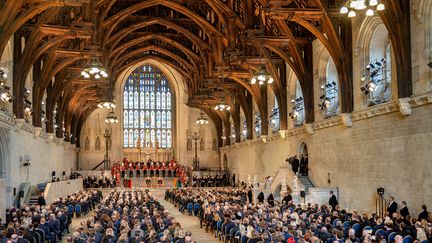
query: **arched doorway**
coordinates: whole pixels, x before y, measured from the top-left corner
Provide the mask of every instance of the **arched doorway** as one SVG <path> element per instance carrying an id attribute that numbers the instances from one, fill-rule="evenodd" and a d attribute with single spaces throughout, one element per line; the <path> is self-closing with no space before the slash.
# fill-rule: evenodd
<path id="1" fill-rule="evenodd" d="M 299 154 L 300 158 L 301 156 L 305 157 L 303 156 L 308 156 L 308 149 L 306 143 L 302 142 L 300 145 L 299 150 Z"/>
<path id="2" fill-rule="evenodd" d="M 299 169 L 300 175 L 307 176 L 308 176 L 309 172 L 309 166 L 308 149 L 307 144 L 304 142 L 303 141 L 300 145 L 299 150 L 300 170 Z"/>

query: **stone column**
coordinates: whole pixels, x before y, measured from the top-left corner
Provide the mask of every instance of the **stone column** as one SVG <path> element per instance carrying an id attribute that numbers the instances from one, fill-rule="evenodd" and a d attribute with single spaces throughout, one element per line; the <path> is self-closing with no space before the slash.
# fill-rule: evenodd
<path id="1" fill-rule="evenodd" d="M 2 197 L 0 197 L 0 218 L 2 219 L 2 223 L 5 223 L 6 221 L 6 197 L 4 196 Z M 0 179 L 0 195 L 6 195 L 6 180 L 2 179 Z"/>

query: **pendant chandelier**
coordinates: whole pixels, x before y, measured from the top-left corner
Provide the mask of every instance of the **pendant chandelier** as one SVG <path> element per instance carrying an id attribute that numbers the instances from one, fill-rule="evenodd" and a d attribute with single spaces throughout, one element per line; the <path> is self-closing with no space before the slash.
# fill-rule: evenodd
<path id="1" fill-rule="evenodd" d="M 230 111 L 231 109 L 231 107 L 229 105 L 223 103 L 216 105 L 214 108 L 214 110 L 224 111 L 227 110 L 225 111 Z"/>
<path id="2" fill-rule="evenodd" d="M 260 66 L 259 70 L 253 75 L 251 80 L 250 83 L 253 84 L 259 83 L 257 84 L 261 85 L 268 84 L 272 84 L 274 81 L 274 79 L 272 75 L 267 71 L 263 69 L 262 70 L 262 66 Z"/>
<path id="3" fill-rule="evenodd" d="M 86 79 L 95 79 L 97 80 L 103 78 L 108 78 L 108 74 L 107 71 L 100 61 L 99 58 L 98 52 L 97 31 L 97 27 L 96 14 L 93 14 L 93 21 L 92 19 L 94 30 L 93 28 L 91 51 L 94 53 L 90 60 L 86 64 L 84 69 L 81 73 L 82 76 Z M 95 1 L 93 0 L 95 2 L 91 5 L 93 6 L 92 12 L 96 12 L 95 5 L 96 7 Z"/>
<path id="4" fill-rule="evenodd" d="M 209 122 L 207 118 L 205 117 L 204 116 L 203 110 L 202 112 L 201 110 L 200 117 L 197 119 L 196 124 L 201 125 L 207 125 Z"/>
<path id="5" fill-rule="evenodd" d="M 97 104 L 97 107 L 103 109 L 101 108 L 109 109 L 116 108 L 116 104 L 115 106 L 113 95 L 112 97 L 113 92 L 113 88 L 112 86 L 113 82 L 109 81 L 109 85 L 107 89 L 104 93 L 105 98 L 103 98 L 101 102 Z M 96 90 L 97 88 L 97 83 L 96 85 Z"/>
<path id="6" fill-rule="evenodd" d="M 114 108 L 116 107 L 115 103 L 111 100 L 106 100 L 101 102 L 96 106 L 99 108 L 104 108 L 109 109 Z"/>
<path id="7" fill-rule="evenodd" d="M 98 59 L 98 57 L 94 55 L 86 65 L 86 67 L 81 73 L 82 76 L 87 79 L 96 79 L 107 78 L 108 76 L 106 70 Z"/>
<path id="8" fill-rule="evenodd" d="M 348 0 L 340 10 L 341 15 L 342 14 L 348 14 L 348 17 L 352 18 L 357 16 L 357 11 L 366 11 L 365 14 L 367 16 L 372 16 L 375 14 L 375 10 L 377 11 L 381 11 L 385 10 L 385 6 L 382 2 L 382 0 Z"/>
<path id="9" fill-rule="evenodd" d="M 108 114 L 105 120 L 106 123 L 114 124 L 115 123 L 119 123 L 118 119 L 113 110 L 113 108 Z"/>
<path id="10" fill-rule="evenodd" d="M 257 83 L 260 85 L 268 84 L 272 84 L 274 81 L 274 79 L 271 73 L 267 71 L 264 65 L 260 64 L 258 67 L 258 71 L 254 72 L 252 77 L 249 83 L 253 85 Z M 260 35 L 260 47 L 264 46 L 264 26 L 262 18 L 262 6 L 259 13 L 260 17 L 259 16 L 260 21 L 260 31 L 259 29 Z M 261 61 L 262 58 L 262 54 L 260 50 L 259 52 L 259 57 Z M 268 0 L 267 2 L 267 6 L 265 7 L 269 7 L 268 4 Z"/>

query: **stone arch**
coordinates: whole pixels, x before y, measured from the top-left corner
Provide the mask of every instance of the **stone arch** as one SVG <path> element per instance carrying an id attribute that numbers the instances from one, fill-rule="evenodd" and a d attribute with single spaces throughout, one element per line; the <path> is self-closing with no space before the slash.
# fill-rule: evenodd
<path id="1" fill-rule="evenodd" d="M 337 96 L 332 103 L 330 108 L 328 109 L 329 113 L 334 113 L 333 115 L 339 114 L 340 110 L 341 102 L 344 102 L 339 98 L 341 97 L 340 90 L 340 82 L 336 66 L 330 54 L 326 48 L 321 44 L 317 60 L 317 74 L 318 76 L 314 78 L 315 86 L 314 84 L 316 94 L 315 103 L 319 105 L 321 101 L 320 96 L 322 95 L 322 91 L 321 86 L 327 82 L 331 82 L 336 81 Z M 326 117 L 326 113 L 318 111 L 321 109 L 317 109 L 317 112 L 321 113 L 321 115 L 324 119 Z"/>
<path id="2" fill-rule="evenodd" d="M 10 129 L 4 127 L 0 127 L 0 181 L 3 181 L 3 188 L 0 188 L 0 194 L 5 196 L 0 198 L 0 210 L 2 210 L 0 213 L 0 217 L 5 217 L 4 213 L 6 208 L 11 206 L 13 202 L 13 195 L 11 195 L 10 186 L 10 145 L 9 147 L 10 139 Z"/>
<path id="3" fill-rule="evenodd" d="M 428 63 L 432 62 L 432 13 L 431 15 L 432 9 L 432 1 L 428 0 L 421 0 L 418 10 L 417 19 L 419 23 L 423 23 L 425 31 L 424 35 L 425 35 L 425 61 L 425 78 L 428 83 L 429 90 L 432 90 L 432 68 L 428 67 Z"/>
<path id="4" fill-rule="evenodd" d="M 297 96 L 301 94 L 301 95 L 304 99 L 301 84 L 298 79 L 293 69 L 290 68 L 288 73 L 288 77 L 287 81 L 288 85 L 288 92 L 289 92 L 287 96 L 288 98 L 288 113 L 291 113 L 293 110 L 293 105 L 292 100 L 294 100 Z M 289 127 L 291 128 L 295 126 L 295 122 L 290 117 L 289 122 Z M 306 120 L 305 117 L 305 111 L 303 107 L 302 120 L 302 124 L 304 124 Z M 303 106 L 304 108 L 304 104 L 303 102 Z"/>
<path id="5" fill-rule="evenodd" d="M 10 87 L 10 92 L 12 95 L 13 91 L 13 83 L 12 79 L 13 75 L 13 50 L 12 39 L 10 39 L 7 44 L 4 50 L 0 60 L 0 65 L 3 67 L 7 67 L 8 69 L 8 77 L 6 83 L 6 85 Z M 6 102 L 0 101 L 0 109 L 5 109 L 3 110 L 11 111 L 12 109 L 12 103 L 8 103 Z"/>
<path id="6" fill-rule="evenodd" d="M 308 148 L 307 144 L 303 141 L 299 144 L 298 151 L 299 157 L 300 155 L 307 156 L 308 156 Z"/>
<path id="7" fill-rule="evenodd" d="M 158 68 L 163 72 L 169 83 L 172 91 L 173 107 L 174 114 L 172 121 L 172 130 L 175 131 L 172 135 L 173 148 L 175 148 L 181 144 L 184 144 L 184 141 L 180 141 L 181 137 L 178 135 L 179 131 L 177 124 L 179 124 L 184 120 L 184 116 L 181 116 L 177 109 L 180 104 L 184 103 L 187 98 L 188 90 L 185 82 L 186 82 L 176 69 L 166 64 L 159 62 L 156 60 L 149 58 L 130 66 L 126 69 L 118 76 L 116 80 L 114 94 L 116 100 L 117 105 L 115 109 L 116 114 L 122 114 L 123 106 L 123 88 L 128 76 L 137 68 L 144 65 L 148 64 Z M 120 138 L 123 139 L 123 135 L 122 129 L 116 129 L 116 133 L 112 136 L 112 140 Z M 178 158 L 180 154 L 179 153 L 179 149 L 174 149 L 175 153 L 173 156 Z M 123 115 L 118 115 L 119 120 L 119 124 L 123 124 Z M 122 152 L 120 152 L 119 157 L 124 157 Z"/>
<path id="8" fill-rule="evenodd" d="M 397 82 L 393 82 L 396 72 L 397 67 L 395 64 L 393 50 L 387 51 L 389 44 L 391 48 L 391 43 L 387 29 L 380 17 L 376 16 L 372 17 L 368 17 L 362 22 L 356 42 L 355 47 L 355 55 L 360 57 L 358 69 L 361 70 L 360 76 L 365 74 L 367 64 L 378 59 L 387 57 L 391 57 L 389 68 L 392 69 L 390 78 L 391 86 L 389 90 L 390 94 L 387 95 L 391 96 L 397 94 Z M 364 85 L 362 81 L 358 79 L 355 79 L 353 87 L 355 92 L 358 92 L 364 105 L 366 105 L 366 96 L 362 95 L 359 88 Z"/>

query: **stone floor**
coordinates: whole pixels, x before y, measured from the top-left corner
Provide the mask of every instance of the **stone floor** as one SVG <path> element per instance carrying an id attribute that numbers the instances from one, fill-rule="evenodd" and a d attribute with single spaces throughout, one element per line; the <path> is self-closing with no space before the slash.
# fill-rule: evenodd
<path id="1" fill-rule="evenodd" d="M 206 233 L 205 230 L 200 228 L 198 218 L 194 216 L 184 215 L 179 212 L 172 204 L 164 199 L 165 187 L 159 188 L 151 188 L 150 190 L 153 194 L 166 209 L 170 211 L 170 213 L 174 215 L 176 219 L 182 226 L 186 231 L 192 232 L 192 238 L 195 242 L 199 243 L 203 242 L 208 243 L 219 242 L 211 233 Z M 92 212 L 80 218 L 74 218 L 71 225 L 70 230 L 71 233 L 65 236 L 63 239 L 66 239 L 67 236 L 71 236 L 74 231 L 80 227 L 80 222 L 87 219 L 92 216 L 93 216 L 93 212 Z M 140 187 L 144 185 L 142 181 L 138 180 L 132 185 Z M 111 189 L 102 190 L 104 196 L 106 196 Z"/>

